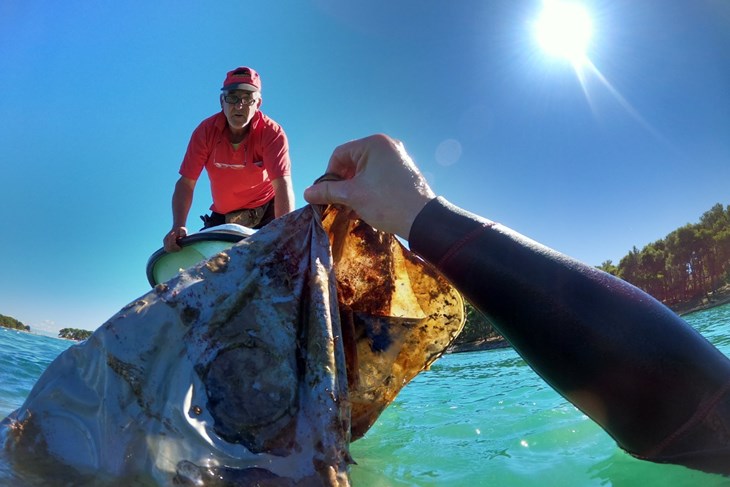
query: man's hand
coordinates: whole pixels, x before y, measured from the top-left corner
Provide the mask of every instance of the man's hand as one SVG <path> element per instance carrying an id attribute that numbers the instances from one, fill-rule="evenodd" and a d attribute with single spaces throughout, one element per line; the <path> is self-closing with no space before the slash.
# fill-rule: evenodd
<path id="1" fill-rule="evenodd" d="M 175 227 L 169 232 L 164 236 L 163 242 L 165 251 L 170 252 L 176 252 L 182 250 L 178 243 L 178 240 L 183 237 L 187 236 L 187 227 Z"/>
<path id="2" fill-rule="evenodd" d="M 323 181 L 307 188 L 304 192 L 304 199 L 313 204 L 342 204 L 352 209 L 368 224 L 383 231 L 395 234 L 407 240 L 413 222 L 420 211 L 435 195 L 405 149 L 402 143 L 386 135 L 380 134 L 349 142 L 336 148 L 331 156 L 326 172 L 342 178 L 342 181 Z"/>

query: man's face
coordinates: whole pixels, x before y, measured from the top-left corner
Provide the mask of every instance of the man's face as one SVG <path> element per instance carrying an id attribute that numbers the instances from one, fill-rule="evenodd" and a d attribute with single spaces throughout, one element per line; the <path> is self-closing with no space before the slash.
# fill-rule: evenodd
<path id="1" fill-rule="evenodd" d="M 252 119 L 261 103 L 260 93 L 241 90 L 225 91 L 221 96 L 221 106 L 226 117 L 231 130 L 235 132 L 244 129 Z"/>

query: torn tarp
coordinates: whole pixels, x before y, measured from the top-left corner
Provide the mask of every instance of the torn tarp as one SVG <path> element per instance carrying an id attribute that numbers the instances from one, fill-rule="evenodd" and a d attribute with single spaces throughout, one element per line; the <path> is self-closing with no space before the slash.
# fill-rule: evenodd
<path id="1" fill-rule="evenodd" d="M 186 271 L 125 307 L 82 343 L 61 354 L 42 375 L 22 406 L 3 421 L 0 439 L 6 459 L 27 484 L 54 482 L 120 485 L 124 482 L 145 485 L 348 485 L 349 441 L 362 435 L 406 383 L 439 356 L 463 326 L 463 304 L 457 293 L 427 265 L 412 255 L 394 239 L 330 207 L 323 214 L 309 206 L 278 219 L 234 247 Z"/>

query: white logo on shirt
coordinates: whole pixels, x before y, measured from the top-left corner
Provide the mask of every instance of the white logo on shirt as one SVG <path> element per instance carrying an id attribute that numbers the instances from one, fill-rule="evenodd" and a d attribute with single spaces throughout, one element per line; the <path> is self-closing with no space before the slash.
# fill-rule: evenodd
<path id="1" fill-rule="evenodd" d="M 214 166 L 218 168 L 234 169 L 238 170 L 246 168 L 245 167 L 245 165 L 241 164 L 229 164 L 217 162 L 216 163 L 215 161 Z"/>

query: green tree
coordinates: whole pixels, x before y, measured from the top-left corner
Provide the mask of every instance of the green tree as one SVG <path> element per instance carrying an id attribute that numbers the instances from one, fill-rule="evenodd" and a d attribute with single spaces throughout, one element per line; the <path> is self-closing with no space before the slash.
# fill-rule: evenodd
<path id="1" fill-rule="evenodd" d="M 645 290 L 654 296 L 661 300 L 666 300 L 668 296 L 668 282 L 666 278 L 666 250 L 664 242 L 660 240 L 645 247 L 641 252 L 639 258 L 640 266 L 642 270 L 642 284 Z"/>
<path id="2" fill-rule="evenodd" d="M 612 275 L 617 276 L 618 276 L 619 268 L 615 265 L 613 263 L 610 259 L 605 261 L 599 266 L 597 266 L 597 268 Z"/>
<path id="3" fill-rule="evenodd" d="M 620 260 L 618 268 L 618 276 L 623 279 L 637 286 L 641 287 L 640 285 L 641 281 L 640 254 L 639 250 L 634 246 L 630 252 Z"/>
<path id="4" fill-rule="evenodd" d="M 80 341 L 84 340 L 88 338 L 92 335 L 91 331 L 73 328 L 64 328 L 59 331 L 59 338 L 69 339 L 73 340 Z"/>
<path id="5" fill-rule="evenodd" d="M 0 314 L 0 326 L 13 329 L 16 329 L 24 331 L 30 331 L 30 326 L 26 325 L 14 318 Z"/>
<path id="6" fill-rule="evenodd" d="M 466 321 L 463 329 L 455 341 L 456 344 L 461 344 L 484 340 L 501 338 L 502 337 L 485 316 L 469 303 L 465 301 L 466 307 Z"/>
<path id="7" fill-rule="evenodd" d="M 720 285 L 725 282 L 730 282 L 730 225 L 725 229 L 712 236 L 717 250 L 717 255 L 719 263 L 718 270 Z"/>
<path id="8" fill-rule="evenodd" d="M 680 305 L 702 300 L 711 292 L 730 282 L 730 204 L 726 207 L 717 204 L 701 216 L 699 223 L 685 225 L 669 233 L 665 238 L 646 246 L 640 251 L 635 247 L 619 261 L 617 276 L 643 289 L 669 305 Z M 610 260 L 598 267 L 611 272 Z"/>
<path id="9" fill-rule="evenodd" d="M 719 203 L 712 207 L 709 211 L 705 212 L 700 219 L 701 235 L 701 239 L 706 250 L 707 258 L 707 269 L 710 281 L 709 284 L 711 289 L 717 289 L 720 285 L 725 273 L 728 269 L 728 261 L 730 261 L 730 243 L 722 236 L 730 230 L 730 206 L 726 209 Z"/>

